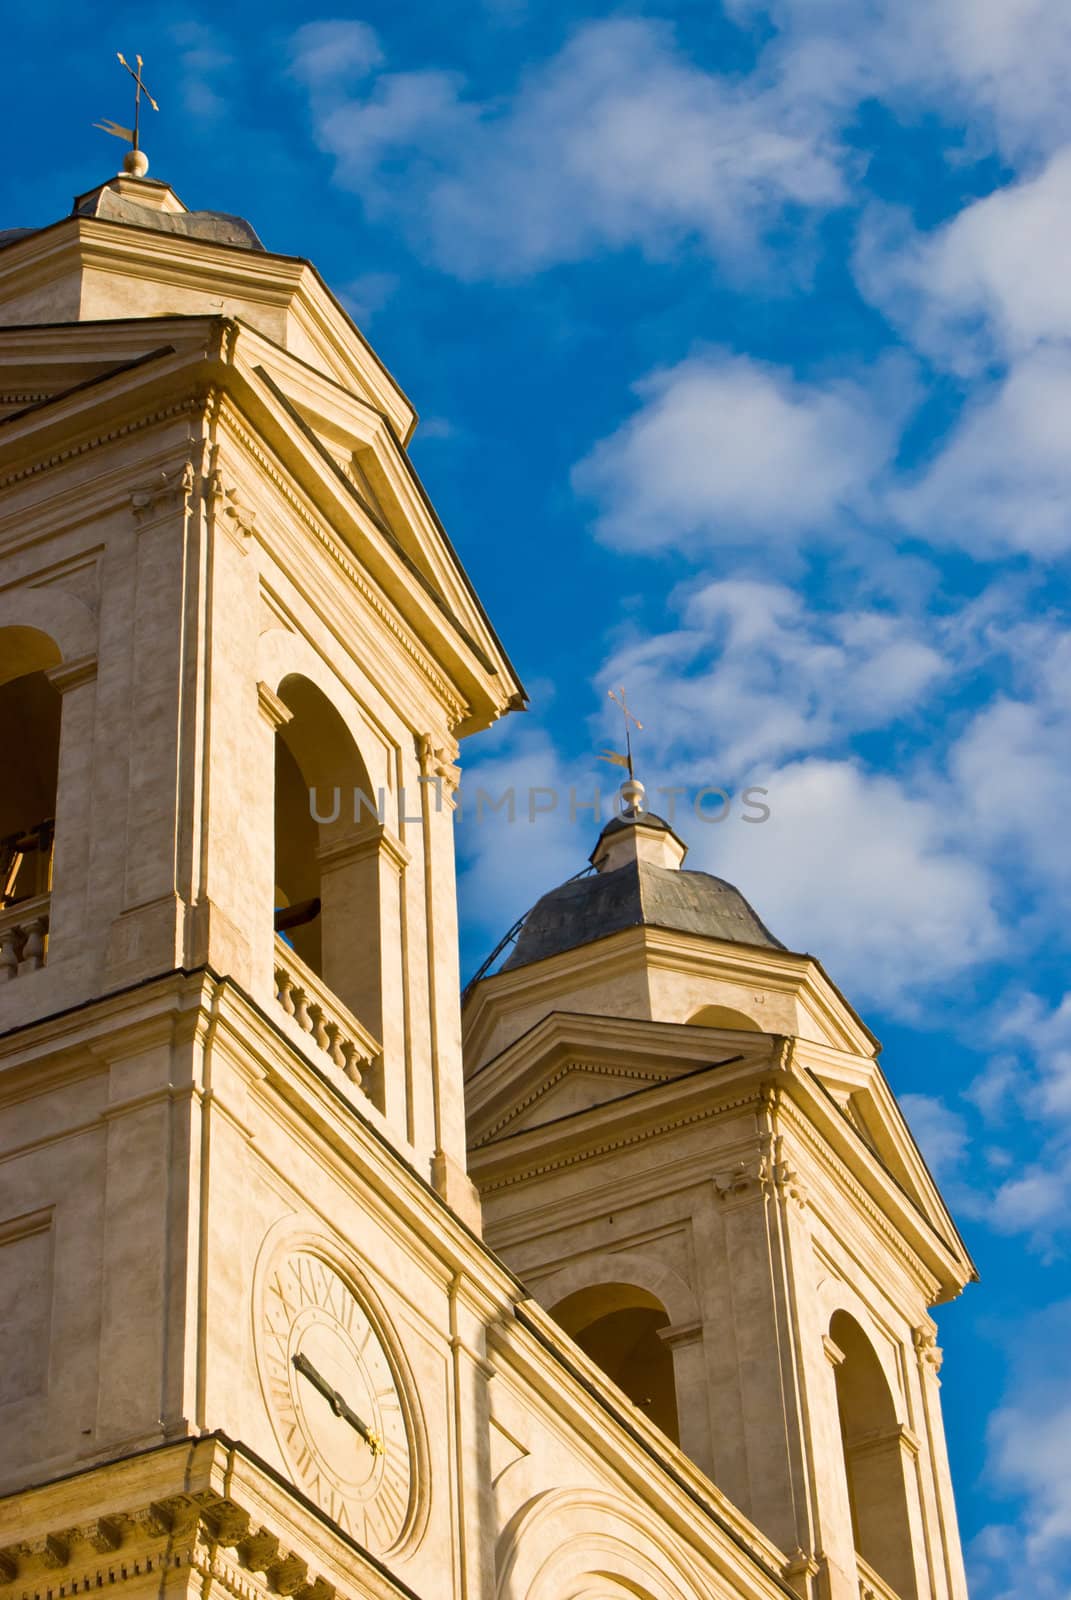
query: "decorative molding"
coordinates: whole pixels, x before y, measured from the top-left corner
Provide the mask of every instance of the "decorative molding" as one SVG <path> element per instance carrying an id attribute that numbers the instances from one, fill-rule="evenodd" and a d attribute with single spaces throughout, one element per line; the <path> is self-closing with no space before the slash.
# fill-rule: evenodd
<path id="1" fill-rule="evenodd" d="M 434 734 L 424 733 L 417 737 L 417 754 L 423 781 L 443 786 L 446 793 L 447 803 L 453 807 L 453 797 L 460 783 L 461 772 L 456 763 L 458 748 L 456 741 L 451 739 L 446 746 L 437 746 Z"/>
<path id="2" fill-rule="evenodd" d="M 573 1071 L 591 1075 L 650 1083 L 673 1082 L 671 1075 L 653 1070 L 646 1071 L 580 1059 L 570 1059 L 553 1072 L 540 1080 L 539 1084 L 523 1098 L 511 1104 L 510 1109 L 475 1141 L 473 1148 L 481 1148 L 492 1141 L 499 1132 L 520 1116 Z"/>
<path id="3" fill-rule="evenodd" d="M 224 486 L 221 471 L 215 467 L 205 478 L 203 492 L 205 501 L 214 505 L 218 516 L 225 519 L 221 525 L 235 536 L 235 544 L 244 552 L 255 531 L 257 513 L 244 505 L 240 489 L 233 485 L 228 488 Z"/>
<path id="4" fill-rule="evenodd" d="M 283 1595 L 298 1600 L 334 1600 L 335 1587 L 318 1576 L 310 1576 L 306 1559 L 281 1547 L 279 1535 L 260 1526 L 253 1530 L 248 1512 L 227 1497 L 207 1490 L 192 1494 L 180 1494 L 131 1509 L 111 1511 L 81 1525 L 54 1529 L 30 1541 L 23 1541 L 0 1550 L 0 1591 L 19 1581 L 24 1600 L 56 1600 L 54 1596 L 111 1587 L 185 1567 L 219 1583 L 229 1594 L 247 1600 L 252 1596 Z M 95 1559 L 120 1554 L 119 1563 Z"/>
<path id="5" fill-rule="evenodd" d="M 818 1135 L 807 1118 L 791 1099 L 781 1098 L 777 1109 L 792 1125 L 796 1135 L 807 1147 L 808 1153 L 822 1170 L 849 1196 L 872 1224 L 875 1230 L 916 1279 L 921 1279 L 930 1302 L 936 1300 L 941 1287 L 940 1281 L 925 1270 L 918 1256 L 850 1171 L 842 1157 L 832 1149 L 828 1141 Z M 923 1223 L 933 1229 L 930 1219 L 913 1207 Z"/>
<path id="6" fill-rule="evenodd" d="M 85 655 L 69 661 L 65 661 L 45 670 L 45 677 L 61 695 L 95 679 L 97 675 L 98 663 L 96 655 Z"/>
<path id="7" fill-rule="evenodd" d="M 188 460 L 170 472 L 162 470 L 150 484 L 130 491 L 130 504 L 136 519 L 140 521 L 154 511 L 158 504 L 181 500 L 187 505 L 196 485 L 197 477 L 192 461 Z"/>
<path id="8" fill-rule="evenodd" d="M 940 1371 L 943 1361 L 943 1352 L 936 1342 L 935 1331 L 932 1325 L 924 1324 L 912 1329 L 912 1339 L 921 1372 L 925 1374 L 927 1368 L 932 1371 L 935 1381 L 939 1382 L 937 1375 Z"/>
<path id="9" fill-rule="evenodd" d="M 168 406 L 140 415 L 135 419 L 102 433 L 94 435 L 66 448 L 41 457 L 29 465 L 0 478 L 0 490 L 8 488 L 103 446 L 142 431 L 170 418 L 201 410 L 207 401 L 203 393 L 196 393 Z"/>
<path id="10" fill-rule="evenodd" d="M 262 715 L 269 724 L 273 732 L 283 727 L 292 720 L 293 713 L 269 685 L 261 680 L 256 685 L 259 709 Z"/>
<path id="11" fill-rule="evenodd" d="M 281 472 L 229 409 L 221 413 L 224 424 L 257 464 L 335 564 L 341 569 L 381 621 L 394 636 L 445 707 L 453 725 L 461 724 L 472 709 L 459 699 L 417 646 L 383 599 L 347 557 L 336 541 L 308 510 L 303 501 L 292 489 Z"/>
<path id="12" fill-rule="evenodd" d="M 384 824 L 377 824 L 371 829 L 362 831 L 359 836 L 351 840 L 344 840 L 324 846 L 316 851 L 316 857 L 321 869 L 329 869 L 370 857 L 382 858 L 400 874 L 412 861 L 411 853 Z"/>
<path id="13" fill-rule="evenodd" d="M 670 1325 L 657 1330 L 657 1337 L 671 1349 L 688 1346 L 702 1342 L 704 1335 L 704 1325 L 701 1319 L 690 1323 Z"/>
<path id="14" fill-rule="evenodd" d="M 667 1120 L 638 1132 L 585 1147 L 554 1159 L 527 1166 L 500 1178 L 489 1180 L 476 1179 L 481 1196 L 609 1153 L 636 1145 L 674 1130 L 711 1121 L 731 1109 L 756 1104 L 757 1096 L 753 1094 L 712 1107 L 705 1107 L 687 1115 Z"/>
<path id="15" fill-rule="evenodd" d="M 763 1133 L 758 1136 L 756 1151 L 750 1158 L 742 1158 L 732 1167 L 714 1176 L 713 1180 L 716 1193 L 721 1201 L 745 1198 L 755 1194 L 774 1195 L 794 1202 L 802 1209 L 807 1205 L 807 1193 L 797 1171 L 782 1155 L 783 1145 L 782 1136 Z M 760 1094 L 761 1101 L 770 1104 L 769 1091 L 764 1089 Z"/>
<path id="16" fill-rule="evenodd" d="M 846 1354 L 828 1334 L 822 1334 L 822 1341 L 823 1348 L 827 1359 L 834 1368 L 841 1366 L 846 1361 Z"/>

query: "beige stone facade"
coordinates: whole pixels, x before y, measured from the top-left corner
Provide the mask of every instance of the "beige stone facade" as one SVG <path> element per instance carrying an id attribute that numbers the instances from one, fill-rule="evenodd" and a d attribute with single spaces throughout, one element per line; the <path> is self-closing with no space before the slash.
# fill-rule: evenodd
<path id="1" fill-rule="evenodd" d="M 523 703 L 523 692 L 405 453 L 416 413 L 308 264 L 264 253 L 244 227 L 186 209 L 166 185 L 126 177 L 86 196 L 55 226 L 0 240 L 0 708 L 9 760 L 0 819 L 0 1597 L 189 1594 L 447 1600 L 704 1600 L 711 1597 L 962 1600 L 965 1590 L 943 1435 L 931 1306 L 959 1292 L 973 1269 L 877 1064 L 875 1041 L 815 961 L 760 942 L 641 921 L 502 969 L 459 1001 L 452 814 L 459 742 Z M 605 881 L 637 863 L 688 883 L 681 845 L 628 818 L 596 857 Z"/>

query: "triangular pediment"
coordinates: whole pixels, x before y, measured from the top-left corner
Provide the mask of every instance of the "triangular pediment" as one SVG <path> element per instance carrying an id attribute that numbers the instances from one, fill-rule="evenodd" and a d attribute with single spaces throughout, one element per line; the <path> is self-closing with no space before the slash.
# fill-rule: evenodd
<path id="1" fill-rule="evenodd" d="M 551 1137 L 554 1127 L 574 1124 L 593 1112 L 634 1105 L 682 1080 L 743 1061 L 768 1059 L 775 1043 L 766 1035 L 656 1023 L 646 1020 L 552 1013 L 470 1079 L 467 1094 L 469 1142 L 473 1149 L 542 1129 Z"/>
<path id="2" fill-rule="evenodd" d="M 199 393 L 211 382 L 233 405 L 237 439 L 253 439 L 254 474 L 266 472 L 293 500 L 299 496 L 340 552 L 341 570 L 359 570 L 396 614 L 455 703 L 456 737 L 461 737 L 523 702 L 523 692 L 455 551 L 432 511 L 391 417 L 364 393 L 353 390 L 254 329 L 220 316 L 176 316 L 84 321 L 73 319 L 55 328 L 23 323 L 0 329 L 0 455 L 14 463 L 81 428 L 97 431 L 103 418 L 119 428 L 145 413 L 147 393 L 155 407 Z M 447 747 L 432 753 L 432 770 L 450 778 L 454 753 Z"/>
<path id="3" fill-rule="evenodd" d="M 570 1059 L 547 1070 L 541 1081 L 529 1084 L 523 1102 L 506 1111 L 499 1121 L 487 1130 L 484 1138 L 491 1139 L 506 1133 L 515 1133 L 547 1125 L 610 1103 L 637 1092 L 648 1086 L 672 1081 L 684 1069 L 671 1067 L 663 1071 L 625 1070 L 608 1061 Z"/>
<path id="4" fill-rule="evenodd" d="M 818 1086 L 825 1101 L 871 1157 L 875 1158 L 906 1198 L 936 1233 L 955 1248 L 963 1249 L 958 1231 L 912 1134 L 909 1125 L 875 1055 L 866 1058 L 828 1049 L 803 1041 L 796 1041 L 795 1058 Z"/>

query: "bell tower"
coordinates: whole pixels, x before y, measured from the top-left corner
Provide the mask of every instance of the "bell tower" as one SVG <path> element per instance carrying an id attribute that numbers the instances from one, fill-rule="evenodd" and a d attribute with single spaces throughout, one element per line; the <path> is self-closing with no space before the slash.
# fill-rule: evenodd
<path id="1" fill-rule="evenodd" d="M 127 173 L 81 196 L 58 223 L 0 234 L 0 705 L 8 763 L 0 809 L 0 1267 L 6 1313 L 0 1340 L 0 1581 L 96 1583 L 100 1552 L 123 1551 L 155 1593 L 164 1549 L 189 1523 L 191 1561 L 210 1534 L 278 1593 L 324 1599 L 333 1558 L 313 1524 L 320 1515 L 361 1546 L 370 1595 L 389 1592 L 375 1559 L 437 1570 L 423 1534 L 453 1517 L 448 1500 L 428 1502 L 428 1463 L 448 1436 L 441 1355 L 428 1330 L 449 1324 L 446 1269 L 425 1285 L 420 1233 L 479 1230 L 478 1203 L 465 1171 L 452 815 L 458 741 L 524 702 L 520 686 L 406 454 L 417 417 L 407 398 L 307 262 L 269 253 L 242 219 L 189 210 L 167 184 Z"/>
<path id="2" fill-rule="evenodd" d="M 591 871 L 554 889 L 533 906 L 500 969 L 471 986 L 463 1003 L 471 1173 L 482 1195 L 486 1239 L 618 1388 L 790 1557 L 786 1571 L 800 1592 L 835 1600 L 964 1600 L 966 1590 L 940 1412 L 933 1304 L 958 1295 L 975 1270 L 879 1068 L 877 1042 L 814 957 L 786 950 L 732 885 L 683 866 L 687 847 L 665 820 L 632 808 L 605 825 L 591 858 Z"/>

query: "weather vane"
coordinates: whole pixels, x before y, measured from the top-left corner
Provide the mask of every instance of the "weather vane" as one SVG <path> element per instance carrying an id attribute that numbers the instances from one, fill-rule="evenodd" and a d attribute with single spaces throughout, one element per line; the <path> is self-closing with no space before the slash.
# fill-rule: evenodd
<path id="1" fill-rule="evenodd" d="M 135 107 L 133 128 L 128 128 L 109 119 L 93 124 L 98 128 L 129 143 L 132 147 L 124 158 L 123 166 L 125 171 L 135 176 L 144 176 L 148 169 L 148 160 L 139 145 L 140 121 L 140 104 L 143 91 L 154 112 L 159 110 L 158 104 L 149 91 L 142 78 L 143 58 L 139 55 L 135 56 L 136 70 L 130 66 L 121 52 L 117 52 L 117 60 L 135 81 Z"/>
<path id="2" fill-rule="evenodd" d="M 631 726 L 635 726 L 638 731 L 642 731 L 643 725 L 628 707 L 623 685 L 618 693 L 609 689 L 608 696 L 621 710 L 624 721 L 626 751 L 624 755 L 612 749 L 605 749 L 598 757 L 612 764 L 626 768 L 631 782 L 635 778 L 631 745 Z"/>

